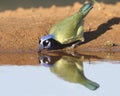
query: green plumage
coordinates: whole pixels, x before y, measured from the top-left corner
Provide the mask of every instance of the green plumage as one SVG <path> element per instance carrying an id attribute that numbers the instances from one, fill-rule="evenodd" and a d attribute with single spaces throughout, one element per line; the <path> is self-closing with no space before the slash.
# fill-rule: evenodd
<path id="1" fill-rule="evenodd" d="M 89 89 L 92 90 L 96 90 L 99 86 L 98 84 L 90 80 L 85 77 L 83 67 L 83 63 L 84 57 L 82 56 L 79 58 L 74 57 L 70 56 L 63 56 L 58 60 L 56 61 L 54 65 L 50 67 L 50 70 L 58 76 L 65 80 L 66 81 L 68 81 L 72 83 L 75 83 L 83 85 Z"/>
<path id="2" fill-rule="evenodd" d="M 83 5 L 78 12 L 73 15 L 62 20 L 52 27 L 50 31 L 51 32 L 49 33 L 54 35 L 56 40 L 63 44 L 65 44 L 73 42 L 79 40 L 82 42 L 84 41 L 83 32 L 83 26 L 84 20 L 83 20 L 84 18 L 89 12 L 92 8 L 94 3 L 92 0 L 90 3 L 86 4 Z"/>

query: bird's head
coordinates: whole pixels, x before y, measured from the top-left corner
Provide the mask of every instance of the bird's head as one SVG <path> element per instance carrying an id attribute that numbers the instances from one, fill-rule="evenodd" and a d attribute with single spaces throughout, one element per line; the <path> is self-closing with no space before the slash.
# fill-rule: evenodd
<path id="1" fill-rule="evenodd" d="M 62 46 L 62 44 L 56 40 L 55 39 L 54 35 L 47 35 L 43 37 L 39 40 L 39 51 L 43 50 L 44 49 L 52 50 L 56 49 L 60 49 Z"/>

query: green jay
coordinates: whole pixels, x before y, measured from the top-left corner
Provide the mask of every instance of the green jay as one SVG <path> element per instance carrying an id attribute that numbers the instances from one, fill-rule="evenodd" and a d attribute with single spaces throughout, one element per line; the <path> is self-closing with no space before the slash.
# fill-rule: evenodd
<path id="1" fill-rule="evenodd" d="M 62 53 L 62 55 L 56 54 L 50 54 L 48 55 L 44 54 L 40 54 L 39 57 L 39 61 L 41 66 L 44 66 L 49 68 L 51 72 L 55 74 L 62 79 L 69 82 L 78 84 L 82 85 L 91 90 L 97 90 L 95 89 L 99 88 L 99 84 L 98 84 L 95 82 L 87 78 L 84 73 L 85 70 L 84 69 L 83 63 L 84 59 L 84 56 L 74 57 L 74 56 Z"/>
<path id="2" fill-rule="evenodd" d="M 81 44 L 79 43 L 84 42 L 84 38 L 83 34 L 84 36 L 83 28 L 84 18 L 89 12 L 93 7 L 94 3 L 94 0 L 90 1 L 90 2 L 86 4 L 86 2 L 80 9 L 80 10 L 73 15 L 66 18 L 60 21 L 51 28 L 48 35 L 44 36 L 41 39 L 40 37 L 39 44 L 39 51 L 43 50 L 44 49 L 53 50 L 65 48 L 67 46 L 71 46 L 73 48 L 77 46 L 75 45 Z"/>

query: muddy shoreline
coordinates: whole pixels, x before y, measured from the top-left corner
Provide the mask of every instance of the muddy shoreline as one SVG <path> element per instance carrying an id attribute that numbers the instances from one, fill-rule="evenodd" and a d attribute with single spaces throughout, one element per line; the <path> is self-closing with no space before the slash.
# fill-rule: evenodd
<path id="1" fill-rule="evenodd" d="M 7 65 L 5 66 L 9 65 L 16 66 L 14 65 L 21 66 L 28 66 L 26 65 L 33 66 L 40 66 L 40 64 L 39 60 L 40 56 L 44 55 L 43 54 L 33 53 L 0 53 L 0 65 Z M 82 56 L 84 57 L 84 61 L 93 62 L 97 62 L 95 61 L 99 62 L 106 61 L 106 62 L 110 61 L 112 62 L 116 62 L 116 64 L 119 64 L 120 62 L 119 63 L 120 59 L 120 51 L 119 53 L 117 52 L 118 53 L 110 52 L 80 52 L 73 55 L 76 55 L 77 58 Z M 50 56 L 48 57 L 53 56 L 57 56 L 59 58 L 63 56 L 73 56 L 70 54 L 62 54 L 52 53 L 48 54 L 48 53 L 44 56 Z M 52 57 L 51 58 L 52 60 Z"/>

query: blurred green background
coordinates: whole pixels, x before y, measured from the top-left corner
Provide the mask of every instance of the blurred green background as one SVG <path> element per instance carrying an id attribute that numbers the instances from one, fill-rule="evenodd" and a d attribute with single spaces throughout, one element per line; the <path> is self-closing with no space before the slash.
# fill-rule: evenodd
<path id="1" fill-rule="evenodd" d="M 42 7 L 49 7 L 53 5 L 59 6 L 63 6 L 72 5 L 76 2 L 78 2 L 82 3 L 86 0 L 0 0 L 0 11 L 10 10 L 14 10 L 20 7 L 25 8 L 36 8 L 41 6 Z M 108 4 L 117 4 L 115 3 L 120 2 L 120 0 L 97 0 L 98 2 L 102 2 Z"/>

